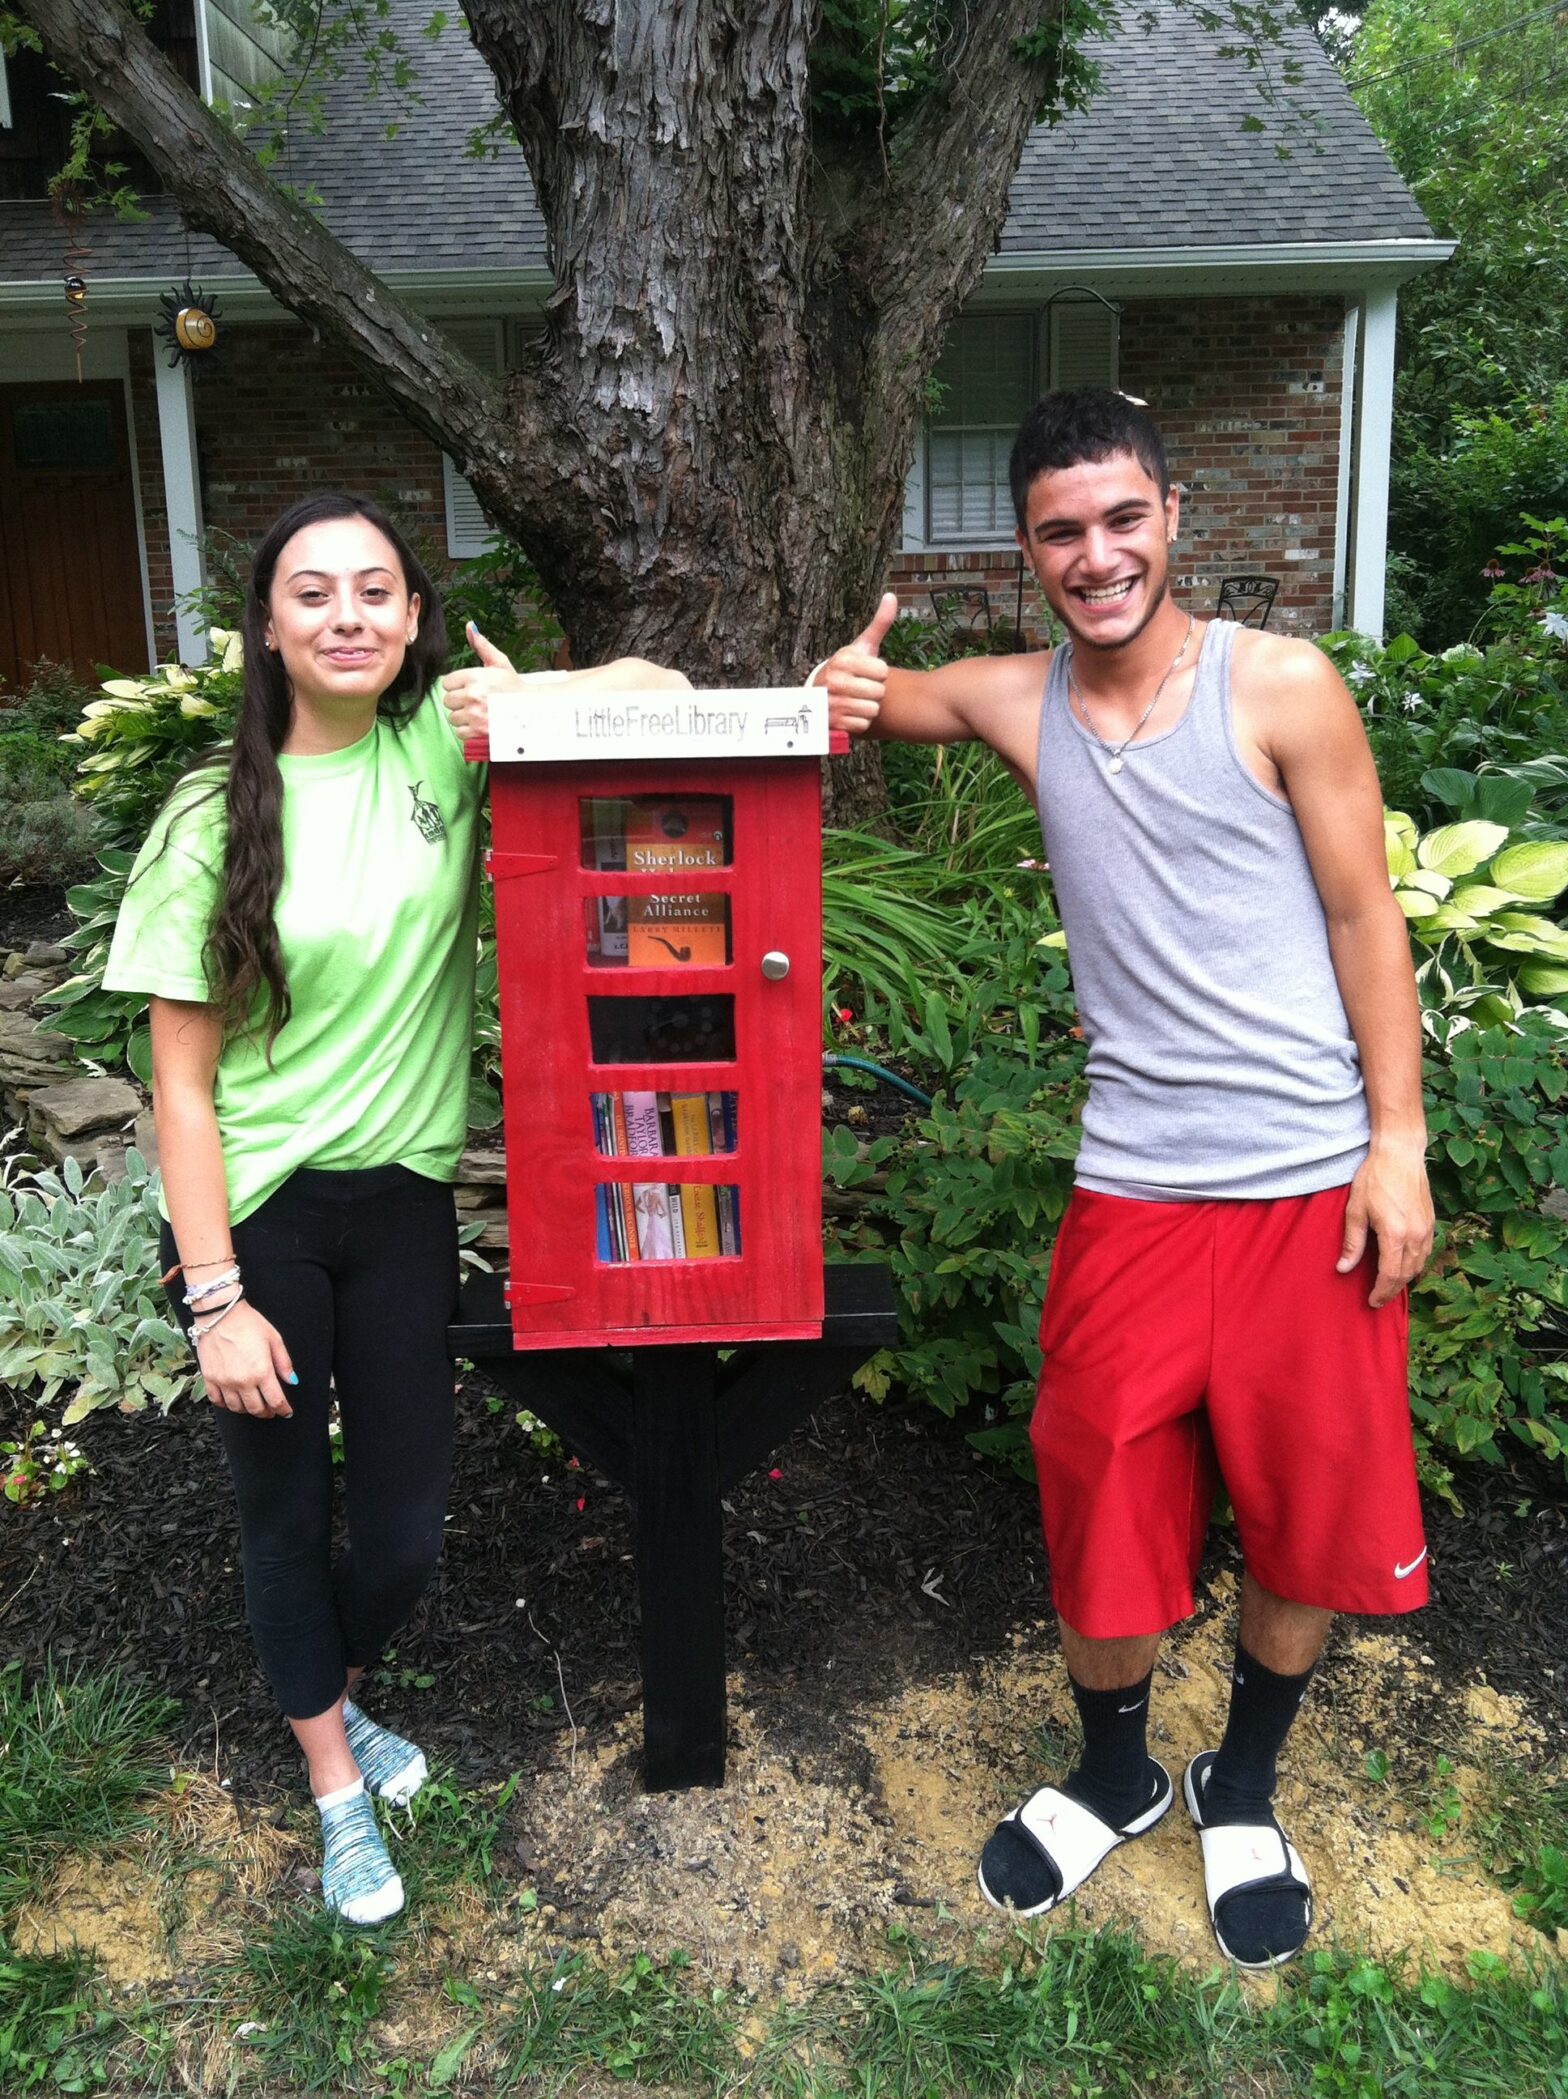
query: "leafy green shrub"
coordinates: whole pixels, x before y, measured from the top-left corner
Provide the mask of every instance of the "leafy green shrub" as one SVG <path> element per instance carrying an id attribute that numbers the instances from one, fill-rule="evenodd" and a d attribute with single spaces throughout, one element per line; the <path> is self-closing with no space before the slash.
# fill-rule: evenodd
<path id="1" fill-rule="evenodd" d="M 1024 1430 L 1039 1366 L 1037 1331 L 1052 1241 L 1071 1188 L 1085 1061 L 1064 960 L 1045 946 L 1040 927 L 1056 924 L 1033 885 L 1008 888 L 955 914 L 951 977 L 927 988 L 922 1005 L 890 1014 L 892 1046 L 943 1091 L 929 1112 L 899 1134 L 861 1147 L 847 1128 L 830 1131 L 824 1141 L 824 1176 L 843 1189 L 886 1180 L 872 1197 L 859 1230 L 841 1234 L 846 1251 L 876 1251 L 890 1265 L 900 1296 L 901 1340 L 865 1365 L 855 1382 L 878 1398 L 897 1382 L 950 1415 L 977 1399 L 994 1423 L 970 1439 L 1028 1469 Z"/>
<path id="2" fill-rule="evenodd" d="M 125 1062 L 144 1083 L 150 1082 L 150 1047 L 143 995 L 107 991 L 101 984 L 118 911 L 135 857 L 171 787 L 192 762 L 222 739 L 232 722 L 243 684 L 240 636 L 215 628 L 212 662 L 193 670 L 169 664 L 141 677 L 109 679 L 98 699 L 90 701 L 66 747 L 78 758 L 76 793 L 91 812 L 98 873 L 67 891 L 67 903 L 80 924 L 64 943 L 73 954 L 73 974 L 42 1001 L 54 1009 L 48 1025 L 71 1040 L 84 1061 L 110 1068 Z"/>
<path id="3" fill-rule="evenodd" d="M 139 1152 L 128 1151 L 124 1179 L 110 1186 L 87 1180 L 77 1162 L 68 1159 L 60 1173 L 38 1172 L 10 1191 L 0 1190 L 0 1379 L 44 1409 L 65 1393 L 64 1426 L 105 1405 L 138 1412 L 152 1401 L 165 1410 L 192 1384 L 193 1364 L 188 1345 L 169 1317 L 159 1279 L 157 1187 Z"/>
<path id="4" fill-rule="evenodd" d="M 63 730 L 73 727 L 89 694 L 65 667 L 40 661 L 25 692 L 0 696 L 0 882 L 70 881 L 91 865 L 88 818 L 69 791 L 75 757 L 59 740 Z"/>
<path id="5" fill-rule="evenodd" d="M 1392 525 L 1397 543 L 1405 552 L 1401 610 L 1411 615 L 1415 631 L 1437 648 L 1469 636 L 1488 609 L 1487 580 L 1493 550 L 1512 537 L 1521 514 L 1548 519 L 1568 511 L 1568 381 L 1538 399 L 1515 399 L 1487 412 L 1456 416 L 1440 449 L 1417 444 L 1402 459 Z"/>
<path id="6" fill-rule="evenodd" d="M 1535 587 L 1498 584 L 1492 592 L 1498 618 L 1485 646 L 1466 641 L 1431 656 L 1405 633 L 1383 646 L 1359 634 L 1329 634 L 1321 644 L 1358 699 L 1387 805 L 1408 811 L 1422 827 L 1443 821 L 1446 807 L 1426 781 L 1435 769 L 1483 772 L 1532 766 L 1556 751 L 1568 751 L 1568 648 L 1558 631 L 1559 608 L 1539 600 L 1526 609 L 1512 592 Z M 1529 557 L 1550 567 L 1542 547 Z M 1549 790 L 1549 780 L 1533 784 Z"/>
<path id="7" fill-rule="evenodd" d="M 1513 1025 L 1478 1028 L 1442 1020 L 1423 1065 L 1430 1141 L 1429 1166 L 1440 1231 L 1437 1255 L 1411 1296 L 1411 1404 L 1425 1442 L 1456 1455 L 1501 1462 L 1500 1436 L 1505 1433 L 1568 1468 L 1568 1224 L 1540 1208 L 1552 1185 L 1568 1190 L 1568 1141 L 1563 1104 L 1568 1095 L 1568 1019 L 1549 1009 L 1525 1011 Z M 1433 1457 L 1428 1470 L 1437 1485 L 1447 1478 Z"/>

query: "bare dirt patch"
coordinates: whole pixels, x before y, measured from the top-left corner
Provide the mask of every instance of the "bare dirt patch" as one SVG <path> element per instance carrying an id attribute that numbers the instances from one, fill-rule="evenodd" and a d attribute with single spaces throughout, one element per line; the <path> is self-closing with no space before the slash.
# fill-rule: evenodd
<path id="1" fill-rule="evenodd" d="M 887 1927 L 900 1920 L 939 1943 L 999 1927 L 975 1888 L 974 1860 L 995 1818 L 1061 1768 L 1041 1751 L 1041 1737 L 1070 1727 L 1071 1703 L 1052 1634 L 1046 1626 L 1016 1635 L 1010 1653 L 842 1710 L 843 1755 L 804 1756 L 746 1700 L 746 1680 L 731 1684 L 737 1712 L 729 1783 L 722 1793 L 646 1796 L 634 1784 L 635 1731 L 625 1722 L 597 1756 L 539 1773 L 522 1812 L 522 1845 L 538 1879 L 540 1937 L 588 1944 L 612 1963 L 638 1950 L 687 1950 L 708 1979 L 790 1996 L 812 1983 L 885 1960 Z M 1407 1739 L 1432 1699 L 1431 1670 L 1417 1639 L 1351 1631 L 1341 1640 L 1291 1742 L 1278 1808 L 1315 1881 L 1319 1937 L 1383 1955 L 1408 1952 L 1459 1980 L 1474 1949 L 1502 1955 L 1527 1950 L 1534 1936 L 1458 1841 L 1432 1836 L 1419 1797 L 1365 1777 L 1370 1714 L 1380 1740 Z M 1202 1970 L 1214 1964 L 1197 1844 L 1179 1802 L 1156 1832 L 1110 1858 L 1076 1904 L 1080 1923 L 1132 1923 L 1145 1944 Z M 1177 1776 L 1189 1757 L 1218 1738 L 1231 1652 L 1228 1619 L 1215 1610 L 1171 1638 L 1152 1706 L 1152 1748 Z M 1478 1684 L 1450 1703 L 1458 1715 L 1453 1782 L 1462 1792 L 1478 1755 L 1499 1735 L 1522 1754 L 1533 1732 L 1517 1704 Z M 1215 1583 L 1221 1603 L 1234 1583 L 1227 1573 Z"/>

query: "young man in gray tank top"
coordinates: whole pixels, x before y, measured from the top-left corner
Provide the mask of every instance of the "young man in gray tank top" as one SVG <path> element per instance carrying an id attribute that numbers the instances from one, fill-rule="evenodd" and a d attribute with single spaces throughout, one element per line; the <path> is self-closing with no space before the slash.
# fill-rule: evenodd
<path id="1" fill-rule="evenodd" d="M 1417 1001 L 1407 935 L 1386 874 L 1379 787 L 1356 707 L 1327 658 L 1308 643 L 1194 618 L 1167 590 L 1179 512 L 1158 430 L 1122 395 L 1089 388 L 1046 396 L 1023 423 L 1011 459 L 1019 543 L 1069 640 L 1051 654 L 965 660 L 926 674 L 887 668 L 878 653 L 897 600 L 820 670 L 835 727 L 918 742 L 985 741 L 1038 805 L 1088 1050 L 1089 1094 L 1074 1192 L 1055 1249 L 1042 1329 L 1043 1367 L 1032 1435 L 1060 1634 L 1085 1738 L 1078 1765 L 1004 1819 L 983 1849 L 979 1884 L 991 1903 L 1038 1915 L 1070 1896 L 1114 1846 L 1153 1827 L 1173 1801 L 1171 1778 L 1146 1752 L 1148 1695 L 1161 1632 L 1192 1611 L 1192 1586 L 1217 1475 L 1230 1493 L 1246 1563 L 1233 1685 L 1223 1740 L 1188 1764 L 1183 1793 L 1201 1841 L 1210 1914 L 1221 1951 L 1244 1967 L 1269 1967 L 1300 1949 L 1312 1920 L 1307 1873 L 1272 1812 L 1276 1762 L 1335 1610 L 1393 1613 L 1426 1601 L 1426 1568 L 1407 1411 L 1405 1290 L 1431 1253 Z"/>

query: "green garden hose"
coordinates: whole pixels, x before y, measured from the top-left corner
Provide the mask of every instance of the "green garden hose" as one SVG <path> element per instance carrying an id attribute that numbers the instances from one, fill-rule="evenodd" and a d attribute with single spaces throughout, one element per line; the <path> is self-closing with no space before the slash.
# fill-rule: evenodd
<path id="1" fill-rule="evenodd" d="M 924 1108 L 932 1106 L 932 1097 L 881 1065 L 871 1060 L 855 1056 L 826 1052 L 822 1059 L 824 1068 L 846 1067 L 865 1072 L 881 1080 Z"/>

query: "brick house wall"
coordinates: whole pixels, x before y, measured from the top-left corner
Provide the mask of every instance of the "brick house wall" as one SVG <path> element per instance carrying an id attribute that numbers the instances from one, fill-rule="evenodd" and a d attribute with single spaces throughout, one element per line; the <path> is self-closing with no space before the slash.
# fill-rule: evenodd
<path id="1" fill-rule="evenodd" d="M 1120 382 L 1147 401 L 1164 431 L 1184 501 L 1176 587 L 1202 610 L 1213 605 L 1223 575 L 1261 570 L 1281 580 L 1271 628 L 1316 635 L 1331 626 L 1342 389 L 1343 301 L 1335 295 L 1128 301 L 1121 319 Z M 291 324 L 225 328 L 221 364 L 197 379 L 195 415 L 206 526 L 248 543 L 302 490 L 330 479 L 375 496 L 413 529 L 424 552 L 444 570 L 445 514 L 441 454 L 336 352 L 313 341 L 308 330 Z M 165 658 L 175 649 L 151 346 L 143 333 L 131 339 L 133 403 L 158 651 Z M 993 619 L 1012 621 L 1019 598 L 1019 565 L 1014 552 L 977 551 L 896 556 L 890 581 L 906 605 L 929 616 L 931 590 L 986 588 Z M 1038 593 L 1026 577 L 1022 601 L 1025 632 L 1037 633 Z"/>
<path id="2" fill-rule="evenodd" d="M 445 507 L 441 454 L 343 356 L 313 339 L 305 327 L 286 324 L 222 328 L 222 363 L 196 376 L 195 416 L 203 517 L 206 528 L 250 546 L 285 506 L 312 488 L 337 484 L 374 498 L 408 530 L 438 579 L 445 570 Z M 132 348 L 132 381 L 157 649 L 161 660 L 176 652 L 151 353 L 144 338 Z"/>
<path id="3" fill-rule="evenodd" d="M 1212 608 L 1226 574 L 1263 572 L 1280 580 L 1270 630 L 1316 635 L 1331 628 L 1341 420 L 1344 304 L 1337 295 L 1127 301 L 1121 317 L 1119 379 L 1125 391 L 1147 400 L 1166 437 L 1173 475 L 1183 492 L 1183 518 L 1177 546 L 1176 587 L 1202 610 Z M 1019 563 L 1012 552 L 979 551 L 897 556 L 890 581 L 904 603 L 928 617 L 932 590 L 986 588 L 993 620 L 1013 620 L 1018 602 Z M 1036 633 L 1037 591 L 1026 577 L 1023 594 L 1024 631 Z"/>

